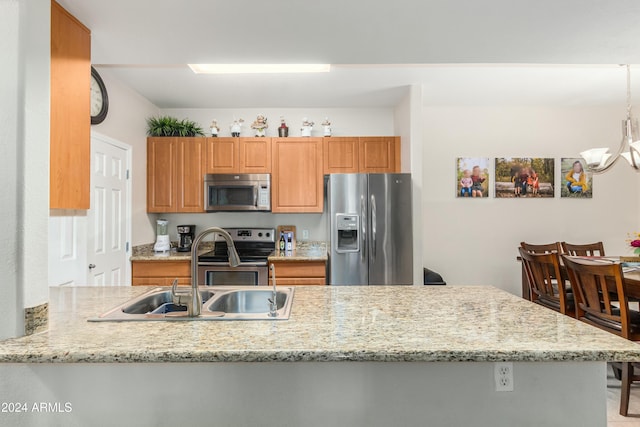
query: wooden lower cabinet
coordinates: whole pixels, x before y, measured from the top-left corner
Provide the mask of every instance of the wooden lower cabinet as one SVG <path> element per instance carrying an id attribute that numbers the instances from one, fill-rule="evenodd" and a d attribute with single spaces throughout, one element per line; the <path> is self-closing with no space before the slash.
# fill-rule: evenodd
<path id="1" fill-rule="evenodd" d="M 322 261 L 281 261 L 283 262 L 274 261 L 272 263 L 275 268 L 278 285 L 326 285 L 326 263 Z"/>
<path id="2" fill-rule="evenodd" d="M 180 261 L 166 261 L 132 261 L 132 286 L 171 286 L 174 279 L 178 279 L 180 285 L 191 285 L 191 264 L 190 260 Z"/>

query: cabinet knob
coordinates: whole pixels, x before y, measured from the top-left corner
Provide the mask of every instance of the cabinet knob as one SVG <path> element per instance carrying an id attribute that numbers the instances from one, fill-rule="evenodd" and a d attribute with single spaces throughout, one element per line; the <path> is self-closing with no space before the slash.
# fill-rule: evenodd
<path id="1" fill-rule="evenodd" d="M 90 269 L 90 270 L 95 268 L 97 266 L 94 264 L 89 264 L 88 268 Z"/>

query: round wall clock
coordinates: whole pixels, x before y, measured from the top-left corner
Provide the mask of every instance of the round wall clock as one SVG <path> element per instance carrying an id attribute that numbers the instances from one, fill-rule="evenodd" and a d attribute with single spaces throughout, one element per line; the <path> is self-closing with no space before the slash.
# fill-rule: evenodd
<path id="1" fill-rule="evenodd" d="M 101 77 L 94 67 L 91 67 L 91 95 L 90 99 L 91 115 L 91 124 L 98 124 L 103 122 L 107 115 L 109 103 L 108 100 L 108 95 L 103 81 Z"/>

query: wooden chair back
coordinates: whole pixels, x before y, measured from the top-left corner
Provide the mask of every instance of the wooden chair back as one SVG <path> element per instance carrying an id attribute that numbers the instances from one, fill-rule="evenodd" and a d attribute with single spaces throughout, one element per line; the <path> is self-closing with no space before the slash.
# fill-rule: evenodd
<path id="1" fill-rule="evenodd" d="M 552 243 L 546 244 L 532 244 L 524 242 L 520 242 L 520 247 L 531 253 L 549 253 L 554 252 L 561 253 L 561 247 L 559 242 Z"/>
<path id="2" fill-rule="evenodd" d="M 568 298 L 564 285 L 564 281 L 557 279 L 562 277 L 560 269 L 560 264 L 558 252 L 540 253 L 532 253 L 521 247 L 519 251 L 531 289 L 533 301 L 546 307 L 550 308 L 563 314 L 574 315 L 574 306 Z"/>
<path id="3" fill-rule="evenodd" d="M 587 244 L 572 244 L 565 242 L 560 242 L 562 253 L 572 256 L 605 256 L 604 246 L 602 242 L 598 242 Z"/>
<path id="4" fill-rule="evenodd" d="M 566 267 L 576 300 L 576 317 L 582 321 L 625 338 L 636 341 L 640 339 L 640 331 L 634 331 L 631 327 L 628 299 L 625 292 L 622 269 L 620 263 L 608 263 L 596 262 L 581 258 L 562 255 L 563 262 Z M 619 308 L 612 305 L 612 301 L 619 301 Z"/>

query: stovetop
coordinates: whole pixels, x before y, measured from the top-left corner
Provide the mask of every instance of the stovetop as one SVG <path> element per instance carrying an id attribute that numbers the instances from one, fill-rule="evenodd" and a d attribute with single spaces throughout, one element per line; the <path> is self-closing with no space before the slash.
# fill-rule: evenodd
<path id="1" fill-rule="evenodd" d="M 276 246 L 274 229 L 251 228 L 249 229 L 231 228 L 226 230 L 231 235 L 240 259 L 244 263 L 263 263 L 266 265 L 268 256 L 275 250 Z M 199 262 L 214 263 L 228 263 L 228 247 L 226 241 L 216 233 L 216 237 L 213 250 L 199 256 Z"/>

